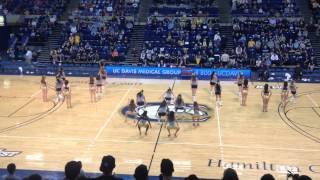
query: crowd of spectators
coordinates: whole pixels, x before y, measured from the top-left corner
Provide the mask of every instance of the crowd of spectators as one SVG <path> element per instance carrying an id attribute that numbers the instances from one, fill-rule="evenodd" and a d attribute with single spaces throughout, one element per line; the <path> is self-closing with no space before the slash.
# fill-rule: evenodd
<path id="1" fill-rule="evenodd" d="M 13 14 L 34 15 L 61 15 L 62 13 L 65 9 L 66 5 L 69 1 L 70 0 L 1 0 L 0 3 L 0 13 L 7 14 Z"/>
<path id="2" fill-rule="evenodd" d="M 247 16 L 257 16 L 268 17 L 273 16 L 278 17 L 283 16 L 288 17 L 299 16 L 299 11 L 297 7 L 296 6 L 295 0 L 232 0 L 232 14 L 236 15 Z"/>
<path id="3" fill-rule="evenodd" d="M 16 31 L 11 33 L 10 36 L 9 43 L 9 47 L 7 51 L 7 54 L 9 58 L 15 60 L 19 59 L 23 59 L 23 56 L 31 49 L 27 46 L 34 44 L 40 43 L 41 44 L 48 41 L 48 37 L 51 33 L 52 35 L 52 30 L 56 23 L 56 19 L 51 16 L 37 16 L 39 17 L 30 18 L 26 18 L 23 23 Z M 37 52 L 33 52 L 33 57 L 37 57 Z"/>
<path id="4" fill-rule="evenodd" d="M 154 6 L 150 9 L 150 13 L 155 16 L 167 16 L 186 17 L 203 16 L 207 17 L 212 16 L 217 16 L 218 14 L 218 10 L 215 6 L 215 1 L 213 0 L 154 0 Z"/>
<path id="5" fill-rule="evenodd" d="M 153 17 L 149 19 L 146 25 L 145 37 L 145 41 L 143 49 L 140 55 L 140 61 L 145 65 L 153 64 L 164 67 L 177 66 L 184 66 L 190 64 L 195 64 L 199 66 L 205 66 L 209 63 L 211 65 L 215 63 L 215 55 L 220 54 L 222 49 L 225 45 L 225 37 L 221 36 L 219 32 L 219 26 L 215 19 L 209 19 L 193 18 L 189 19 L 167 18 L 162 19 Z"/>
<path id="6" fill-rule="evenodd" d="M 64 180 L 86 180 L 91 179 L 102 180 L 122 180 L 122 178 L 115 175 L 113 171 L 116 166 L 116 161 L 114 157 L 110 155 L 103 157 L 101 163 L 99 170 L 101 171 L 101 175 L 97 177 L 88 177 L 82 167 L 81 161 L 72 161 L 68 162 L 65 166 L 64 173 L 65 175 Z M 174 163 L 169 159 L 162 159 L 160 166 L 160 171 L 159 180 L 169 180 L 173 179 L 174 169 Z M 146 165 L 142 164 L 137 166 L 134 172 L 133 171 L 133 176 L 135 180 L 148 180 L 149 175 L 148 174 L 148 169 Z M 4 180 L 20 180 L 21 178 L 15 174 L 16 170 L 15 164 L 11 163 L 7 167 L 7 174 L 1 177 Z M 236 170 L 230 168 L 225 169 L 221 180 L 239 180 Z M 303 175 L 293 174 L 289 174 L 290 177 L 292 177 L 292 180 L 313 180 L 309 176 Z M 38 174 L 33 174 L 23 179 L 27 180 L 40 180 L 43 178 Z M 265 174 L 259 179 L 264 180 L 275 180 L 272 174 Z M 196 180 L 200 179 L 194 173 L 185 178 L 185 180 Z"/>
<path id="7" fill-rule="evenodd" d="M 140 0 L 80 0 L 80 2 L 78 8 L 72 12 L 72 15 L 77 16 L 128 16 L 132 16 L 137 14 L 139 10 Z"/>
<path id="8" fill-rule="evenodd" d="M 127 52 L 130 34 L 132 30 L 133 26 L 133 22 L 128 20 L 124 17 L 116 18 L 118 17 L 114 17 L 110 20 L 88 19 L 79 19 L 69 20 L 63 27 L 61 34 L 61 47 L 52 51 L 51 56 L 53 63 L 60 62 L 89 63 L 97 63 L 100 59 L 108 60 L 112 60 L 116 62 L 123 61 L 125 60 L 125 56 Z"/>
<path id="9" fill-rule="evenodd" d="M 255 63 L 254 64 L 257 68 L 264 67 L 269 67 L 273 65 L 293 65 L 300 64 L 301 67 L 307 67 L 310 65 L 314 64 L 314 53 L 308 35 L 307 24 L 301 19 L 283 19 L 269 18 L 267 19 L 234 19 L 233 26 L 233 34 L 235 49 L 236 61 L 246 65 Z"/>

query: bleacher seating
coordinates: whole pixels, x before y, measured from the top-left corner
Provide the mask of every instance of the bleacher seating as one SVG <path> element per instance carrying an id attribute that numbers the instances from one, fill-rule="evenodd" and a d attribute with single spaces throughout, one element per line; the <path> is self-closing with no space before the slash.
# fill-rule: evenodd
<path id="1" fill-rule="evenodd" d="M 6 14 L 14 14 L 35 15 L 45 15 L 47 14 L 60 16 L 65 9 L 66 5 L 69 0 L 2 0 L 0 3 L 2 7 L 2 12 Z"/>
<path id="2" fill-rule="evenodd" d="M 80 5 L 79 3 L 78 9 L 71 13 L 74 15 L 83 16 L 115 16 L 113 15 L 120 16 L 133 16 L 137 14 L 139 10 L 140 1 L 138 0 L 80 0 Z"/>
<path id="3" fill-rule="evenodd" d="M 260 61 L 257 66 L 263 66 L 261 65 L 271 66 L 272 64 L 279 65 L 294 65 L 299 64 L 303 67 L 307 67 L 309 63 L 314 61 L 314 53 L 308 35 L 307 26 L 303 20 L 291 19 L 292 20 L 271 18 L 267 19 L 241 19 L 235 19 L 233 24 L 234 34 L 234 40 L 235 46 L 245 50 L 237 56 L 242 57 L 247 57 L 247 59 L 255 61 Z M 277 56 L 273 59 L 272 55 Z"/>
<path id="4" fill-rule="evenodd" d="M 296 5 L 295 0 L 260 0 L 248 1 L 236 0 L 232 0 L 232 14 L 235 16 L 245 16 L 250 17 L 254 16 L 259 17 L 268 17 L 272 16 L 279 17 L 295 17 L 300 16 L 299 10 Z"/>
<path id="5" fill-rule="evenodd" d="M 176 1 L 168 0 L 154 0 L 155 5 L 151 8 L 150 9 L 150 14 L 154 15 L 155 16 L 169 16 L 184 17 L 182 16 L 189 17 L 193 17 L 197 16 L 210 17 L 218 16 L 218 9 L 215 5 L 214 0 L 180 0 Z"/>
<path id="6" fill-rule="evenodd" d="M 155 18 L 151 18 L 146 26 L 145 37 L 145 42 L 144 49 L 141 54 L 142 59 L 140 60 L 145 64 L 155 64 L 163 66 L 165 64 L 170 65 L 186 65 L 191 63 L 194 64 L 203 65 L 210 62 L 215 55 L 221 53 L 221 44 L 222 38 L 219 33 L 219 26 L 217 26 L 215 19 L 206 20 L 200 19 L 189 19 L 185 20 L 164 18 L 163 20 Z"/>
<path id="7" fill-rule="evenodd" d="M 125 60 L 125 56 L 128 50 L 129 37 L 133 27 L 133 22 L 127 20 L 123 17 L 119 18 L 114 17 L 112 20 L 102 21 L 104 20 L 97 20 L 87 21 L 78 19 L 74 21 L 70 20 L 69 22 L 64 25 L 61 36 L 61 46 L 54 55 L 51 54 L 52 58 L 62 62 L 77 63 L 97 63 L 100 59 L 109 60 L 111 59 L 117 62 Z"/>

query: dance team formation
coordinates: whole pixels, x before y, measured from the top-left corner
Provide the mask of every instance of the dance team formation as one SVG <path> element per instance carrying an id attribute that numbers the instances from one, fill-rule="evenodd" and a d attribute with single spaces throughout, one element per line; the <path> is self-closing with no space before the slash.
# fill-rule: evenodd
<path id="1" fill-rule="evenodd" d="M 168 132 L 168 137 L 172 137 L 172 133 L 176 138 L 180 128 L 178 121 L 175 113 L 184 112 L 186 105 L 181 94 L 178 94 L 176 98 L 171 87 L 169 87 L 161 96 L 161 102 L 157 111 L 158 123 L 165 123 L 165 126 Z M 147 106 L 146 96 L 145 98 L 143 89 L 136 94 L 136 102 L 134 99 L 130 99 L 128 105 L 128 109 L 125 114 L 125 121 L 127 121 L 128 116 L 131 115 L 136 121 L 136 125 L 138 128 L 140 136 L 143 127 L 145 130 L 145 135 L 147 135 L 148 131 L 152 126 L 147 111 L 143 108 Z M 64 71 L 61 67 L 56 74 L 55 91 L 56 93 L 55 102 L 66 102 L 68 108 L 72 108 L 71 96 L 72 96 L 70 84 L 65 75 Z M 101 98 L 106 85 L 107 73 L 103 64 L 102 64 L 96 76 L 90 76 L 88 85 L 89 85 L 90 102 L 93 103 L 97 102 L 98 98 Z M 197 101 L 198 80 L 195 74 L 193 73 L 190 80 L 192 96 L 192 120 L 193 126 L 199 126 L 200 116 L 200 111 L 201 109 Z M 291 80 L 285 80 L 281 89 L 281 106 L 284 107 L 286 103 L 290 101 L 295 102 L 297 90 L 294 80 L 290 79 Z M 222 106 L 222 87 L 219 79 L 216 73 L 212 72 L 209 82 L 210 86 L 209 91 L 211 98 L 215 93 L 216 101 L 216 107 L 219 108 Z M 238 89 L 240 105 L 243 106 L 247 106 L 247 99 L 249 91 L 249 80 L 244 77 L 243 73 L 239 73 L 236 82 Z M 262 112 L 268 112 L 268 106 L 272 93 L 272 86 L 266 83 L 263 87 L 261 92 L 262 104 Z M 48 84 L 45 76 L 42 76 L 41 81 L 42 96 L 44 102 L 48 102 Z M 136 109 L 141 106 L 144 112 L 140 113 Z M 174 106 L 174 109 L 170 109 L 169 105 Z M 289 93 L 291 93 L 291 99 L 289 99 Z"/>

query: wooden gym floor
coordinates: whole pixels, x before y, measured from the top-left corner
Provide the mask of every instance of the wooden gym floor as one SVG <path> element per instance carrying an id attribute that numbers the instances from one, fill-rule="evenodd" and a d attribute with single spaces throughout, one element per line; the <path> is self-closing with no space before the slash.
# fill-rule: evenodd
<path id="1" fill-rule="evenodd" d="M 159 102 L 161 94 L 172 84 L 174 80 L 109 79 L 103 97 L 96 103 L 90 103 L 87 81 L 89 78 L 69 78 L 72 89 L 72 109 L 67 109 L 66 104 L 55 104 L 51 101 L 46 103 L 42 102 L 39 82 L 41 77 L 0 76 L 0 148 L 9 151 L 22 151 L 14 157 L 0 157 L 0 168 L 5 168 L 8 163 L 12 162 L 16 163 L 18 169 L 29 169 L 63 171 L 66 162 L 72 160 L 81 160 L 85 172 L 98 172 L 99 167 L 102 156 L 110 154 L 115 156 L 117 166 L 115 170 L 116 174 L 132 174 L 138 164 L 143 163 L 150 167 L 150 175 L 158 175 L 160 170 L 159 166 L 162 158 L 169 158 L 173 160 L 175 167 L 174 175 L 182 177 L 194 173 L 203 178 L 221 178 L 224 168 L 232 166 L 237 169 L 240 179 L 257 180 L 265 173 L 271 173 L 278 179 L 284 179 L 288 170 L 297 171 L 301 174 L 307 174 L 315 179 L 320 179 L 320 111 L 319 107 L 320 99 L 320 84 L 297 84 L 299 96 L 295 103 L 291 102 L 284 108 L 279 108 L 280 98 L 280 90 L 274 88 L 270 103 L 269 112 L 261 113 L 261 106 L 260 89 L 255 89 L 254 85 L 263 85 L 263 83 L 250 84 L 247 107 L 240 106 L 236 85 L 232 82 L 222 82 L 222 96 L 223 104 L 222 108 L 217 108 L 214 97 L 210 98 L 208 91 L 208 82 L 201 82 L 198 90 L 197 101 L 212 108 L 209 113 L 211 117 L 207 122 L 201 123 L 199 127 L 193 127 L 191 123 L 180 123 L 181 129 L 177 138 L 167 138 L 167 131 L 158 124 L 154 123 L 147 136 L 139 136 L 137 128 L 132 120 L 124 121 L 124 116 L 119 112 L 139 90 L 144 89 L 147 102 Z M 173 89 L 175 94 L 181 93 L 187 103 L 192 99 L 189 81 L 181 81 L 177 80 Z M 54 86 L 54 77 L 47 77 L 49 84 Z M 49 95 L 51 100 L 54 96 L 54 91 L 50 88 Z"/>

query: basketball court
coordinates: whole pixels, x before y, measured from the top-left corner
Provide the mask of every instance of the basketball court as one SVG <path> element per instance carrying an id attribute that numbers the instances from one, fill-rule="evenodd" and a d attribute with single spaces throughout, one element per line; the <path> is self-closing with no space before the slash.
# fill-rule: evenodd
<path id="1" fill-rule="evenodd" d="M 247 106 L 240 106 L 237 85 L 232 82 L 222 82 L 222 98 L 223 104 L 222 108 L 216 107 L 215 96 L 209 97 L 209 81 L 200 81 L 197 95 L 197 102 L 206 107 L 209 118 L 205 119 L 198 127 L 194 127 L 191 122 L 180 122 L 181 129 L 177 138 L 169 137 L 164 125 L 154 122 L 147 136 L 140 136 L 135 123 L 132 119 L 125 120 L 122 111 L 131 98 L 135 99 L 136 93 L 143 89 L 145 94 L 147 103 L 159 103 L 163 94 L 168 87 L 174 87 L 173 91 L 175 95 L 181 94 L 186 103 L 192 103 L 190 81 L 172 80 L 117 79 L 109 78 L 103 95 L 97 103 L 91 103 L 88 87 L 88 78 L 68 78 L 71 84 L 72 98 L 72 109 L 67 109 L 66 104 L 57 103 L 53 101 L 55 94 L 53 89 L 49 90 L 50 102 L 42 102 L 42 98 L 40 86 L 40 77 L 32 76 L 0 76 L 0 130 L 1 168 L 5 168 L 8 163 L 12 162 L 16 163 L 18 169 L 30 169 L 63 171 L 65 163 L 71 160 L 82 160 L 84 172 L 98 172 L 102 156 L 110 154 L 115 157 L 117 166 L 115 170 L 116 174 L 133 174 L 135 167 L 142 163 L 150 167 L 150 175 L 158 175 L 160 171 L 160 163 L 163 158 L 170 158 L 174 163 L 175 169 L 174 176 L 181 177 L 194 173 L 203 178 L 221 178 L 224 168 L 231 167 L 236 169 L 241 179 L 252 180 L 260 178 L 262 174 L 271 173 L 278 179 L 285 179 L 288 170 L 302 174 L 307 174 L 314 179 L 320 179 L 320 86 L 316 84 L 298 84 L 298 97 L 295 102 L 290 102 L 283 108 L 279 107 L 280 101 L 280 89 L 273 89 L 268 112 L 262 113 L 261 89 L 254 88 L 265 83 L 251 83 L 249 91 Z M 47 77 L 50 86 L 54 86 L 54 77 Z M 272 83 L 275 88 L 282 84 Z"/>

